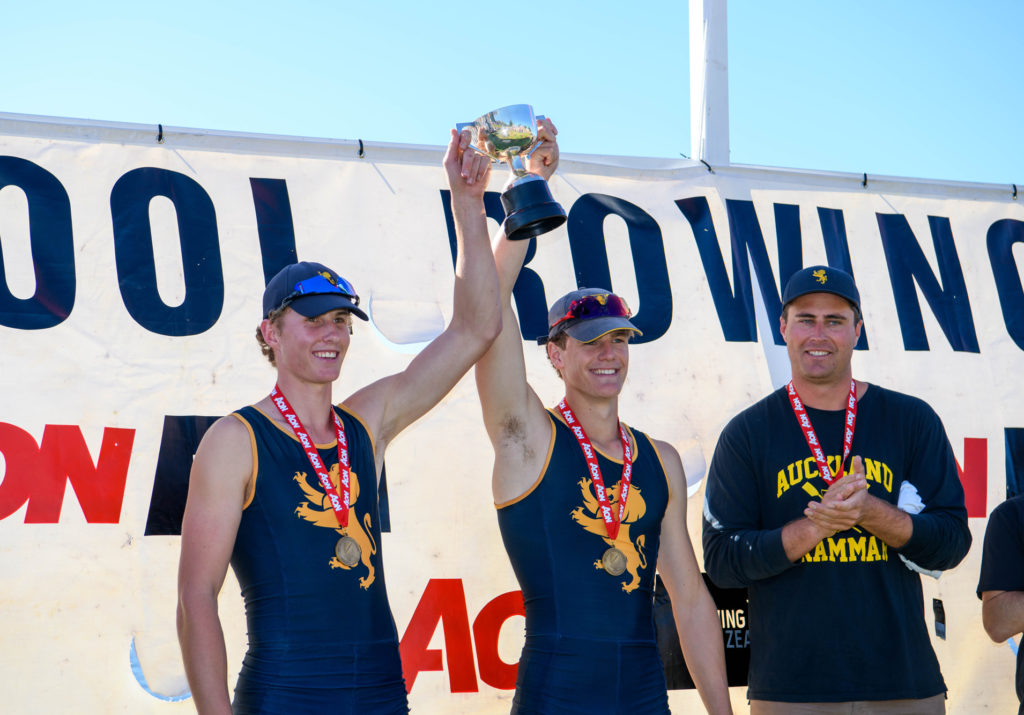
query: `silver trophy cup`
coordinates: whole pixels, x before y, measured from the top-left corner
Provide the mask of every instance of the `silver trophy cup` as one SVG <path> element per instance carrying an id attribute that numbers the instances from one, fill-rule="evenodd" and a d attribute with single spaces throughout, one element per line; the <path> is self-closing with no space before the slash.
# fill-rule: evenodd
<path id="1" fill-rule="evenodd" d="M 472 133 L 470 147 L 496 161 L 505 161 L 510 167 L 513 174 L 500 196 L 506 215 L 503 227 L 509 240 L 523 240 L 548 232 L 562 225 L 566 220 L 566 212 L 553 198 L 547 183 L 542 177 L 527 170 L 524 161 L 538 145 L 536 120 L 532 106 L 524 104 L 508 106 L 489 112 L 470 123 L 457 124 L 458 131 L 468 127 Z"/>

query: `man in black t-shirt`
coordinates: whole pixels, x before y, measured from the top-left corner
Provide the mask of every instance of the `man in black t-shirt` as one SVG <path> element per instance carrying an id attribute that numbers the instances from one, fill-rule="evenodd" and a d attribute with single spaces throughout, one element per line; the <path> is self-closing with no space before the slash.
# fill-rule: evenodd
<path id="1" fill-rule="evenodd" d="M 851 712 L 851 703 L 858 703 L 856 712 L 912 714 L 944 713 L 946 690 L 924 621 L 920 571 L 953 568 L 966 555 L 971 541 L 963 495 L 952 450 L 937 414 L 919 399 L 852 379 L 851 356 L 862 329 L 859 293 L 850 274 L 824 265 L 799 270 L 785 286 L 780 324 L 792 367 L 792 381 L 736 416 L 721 433 L 709 472 L 703 521 L 705 569 L 719 587 L 748 587 L 750 610 L 750 651 L 749 695 L 752 714 Z"/>
<path id="2" fill-rule="evenodd" d="M 993 641 L 1001 643 L 1024 630 L 1024 495 L 1018 495 L 1005 501 L 993 510 L 987 523 L 977 595 L 982 601 L 983 623 L 986 631 Z M 1016 692 L 1022 703 L 1018 711 L 1019 715 L 1024 715 L 1024 650 L 1017 649 Z"/>

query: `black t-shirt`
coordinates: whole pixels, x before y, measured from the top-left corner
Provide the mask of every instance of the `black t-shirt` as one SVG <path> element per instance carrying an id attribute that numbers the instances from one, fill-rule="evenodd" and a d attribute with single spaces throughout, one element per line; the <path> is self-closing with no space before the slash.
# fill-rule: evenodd
<path id="1" fill-rule="evenodd" d="M 982 560 L 977 591 L 979 599 L 983 591 L 1024 591 L 1024 494 L 1007 500 L 995 508 L 989 517 L 985 533 Z M 1024 715 L 1024 648 L 1017 648 L 1016 693 L 1022 704 L 1018 713 Z"/>
<path id="2" fill-rule="evenodd" d="M 782 543 L 782 527 L 803 516 L 804 508 L 827 490 L 783 388 L 737 415 L 722 432 L 709 470 L 704 513 L 704 560 L 709 577 L 720 587 L 748 587 L 750 607 L 750 698 L 788 702 L 834 702 L 932 697 L 946 690 L 926 628 L 920 577 L 902 562 L 899 553 L 926 570 L 953 568 L 967 553 L 971 540 L 963 494 L 952 451 L 938 415 L 920 399 L 871 385 L 859 401 L 851 455 L 863 458 L 870 494 L 895 505 L 904 480 L 914 486 L 926 507 L 913 517 L 913 536 L 898 551 L 859 527 L 826 538 L 794 565 L 787 559 Z M 807 410 L 833 471 L 842 453 L 845 411 Z"/>

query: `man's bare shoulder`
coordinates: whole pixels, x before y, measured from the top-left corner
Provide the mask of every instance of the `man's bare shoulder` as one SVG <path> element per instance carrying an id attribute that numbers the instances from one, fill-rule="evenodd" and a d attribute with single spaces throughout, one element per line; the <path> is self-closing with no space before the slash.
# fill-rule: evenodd
<path id="1" fill-rule="evenodd" d="M 661 456 L 663 460 L 668 457 L 680 462 L 681 467 L 681 460 L 677 449 L 671 443 L 664 440 L 658 439 L 650 435 L 647 435 L 650 440 Z"/>
<path id="2" fill-rule="evenodd" d="M 648 435 L 657 452 L 665 472 L 670 491 L 670 501 L 680 500 L 685 502 L 686 496 L 686 478 L 681 456 L 675 446 L 669 442 L 652 437 Z"/>
<path id="3" fill-rule="evenodd" d="M 386 403 L 395 389 L 398 379 L 398 374 L 382 377 L 350 394 L 339 403 L 346 411 L 359 416 L 360 420 L 374 432 L 379 432 L 381 426 L 380 424 Z"/>
<path id="4" fill-rule="evenodd" d="M 252 447 L 254 438 L 250 426 L 234 413 L 218 419 L 205 433 L 195 455 L 192 471 L 192 478 L 202 478 L 213 474 L 235 478 L 243 483 L 249 480 L 253 466 Z"/>
<path id="5" fill-rule="evenodd" d="M 242 443 L 248 446 L 251 432 L 247 422 L 236 413 L 232 413 L 219 419 L 211 425 L 204 435 L 201 441 L 200 448 L 204 445 L 229 447 Z"/>

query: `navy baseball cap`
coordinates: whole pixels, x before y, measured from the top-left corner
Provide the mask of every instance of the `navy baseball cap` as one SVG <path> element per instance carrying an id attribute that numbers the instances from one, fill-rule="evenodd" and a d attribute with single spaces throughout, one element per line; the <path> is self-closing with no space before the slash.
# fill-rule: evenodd
<path id="1" fill-rule="evenodd" d="M 305 317 L 314 317 L 338 309 L 344 309 L 364 320 L 368 319 L 366 314 L 358 308 L 359 298 L 351 284 L 335 272 L 320 263 L 310 262 L 298 262 L 285 267 L 274 276 L 267 285 L 263 297 L 263 314 L 265 319 L 274 310 L 289 307 Z"/>
<path id="2" fill-rule="evenodd" d="M 860 299 L 859 292 L 852 276 L 845 271 L 834 267 L 817 265 L 805 268 L 793 274 L 784 288 L 782 299 L 783 308 L 794 300 L 804 295 L 822 292 L 834 294 L 848 300 L 859 312 L 860 308 Z"/>
<path id="3" fill-rule="evenodd" d="M 638 335 L 643 334 L 629 319 L 632 314 L 625 301 L 620 296 L 603 289 L 584 288 L 569 293 L 555 301 L 550 310 L 548 318 L 549 328 L 548 334 L 538 338 L 538 343 L 543 344 L 563 331 L 580 342 L 591 342 L 612 331 L 625 329 L 633 331 Z"/>

